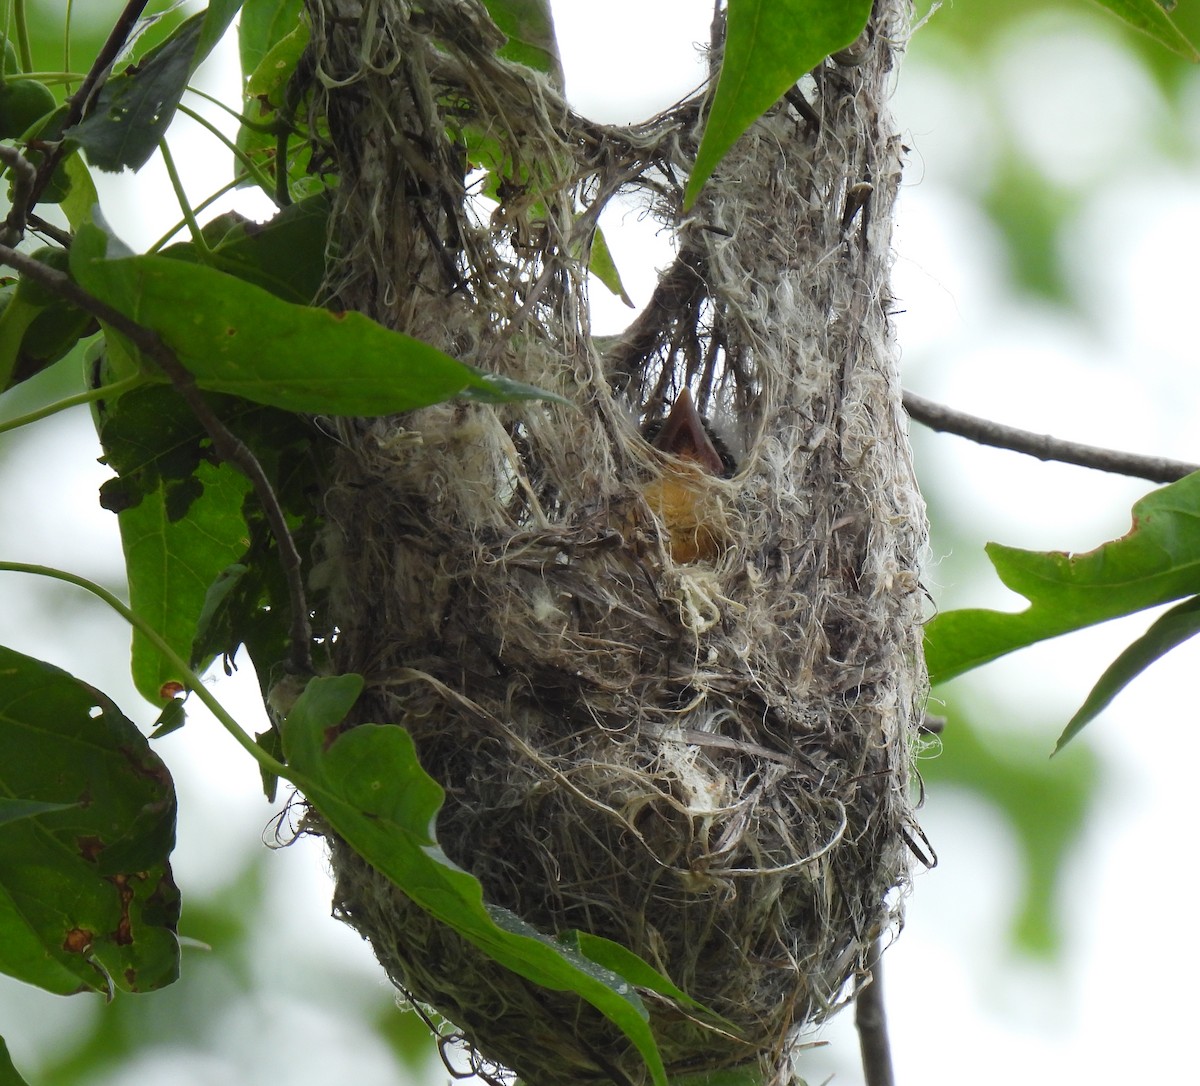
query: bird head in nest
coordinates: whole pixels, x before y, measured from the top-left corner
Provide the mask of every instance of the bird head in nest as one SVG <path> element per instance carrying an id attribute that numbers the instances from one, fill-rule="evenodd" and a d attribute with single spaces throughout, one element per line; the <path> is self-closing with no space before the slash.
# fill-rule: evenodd
<path id="1" fill-rule="evenodd" d="M 642 491 L 647 503 L 667 532 L 669 553 L 676 564 L 714 560 L 727 543 L 719 497 L 707 477 L 726 478 L 734 473 L 736 465 L 728 451 L 711 430 L 697 409 L 689 390 L 685 387 L 679 394 L 668 416 L 661 424 L 647 428 L 646 435 L 652 446 L 669 456 L 661 476 L 651 481 Z"/>

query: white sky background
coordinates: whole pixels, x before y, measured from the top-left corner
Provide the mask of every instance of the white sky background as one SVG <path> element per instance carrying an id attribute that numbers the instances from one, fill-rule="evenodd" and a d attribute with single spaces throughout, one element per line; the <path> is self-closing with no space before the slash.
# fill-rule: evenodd
<path id="1" fill-rule="evenodd" d="M 1200 73 L 1194 73 L 1190 116 L 1172 119 L 1150 80 L 1115 44 L 1111 24 L 1078 5 L 997 45 L 983 69 L 964 74 L 949 56 L 922 64 L 919 38 L 893 106 L 912 154 L 900 205 L 896 289 L 906 310 L 899 322 L 907 385 L 922 394 L 1032 430 L 1186 459 L 1197 459 L 1196 251 L 1200 251 Z M 1019 871 L 1015 845 L 992 811 L 951 790 L 929 794 L 923 822 L 942 860 L 938 870 L 917 877 L 906 930 L 887 958 L 887 992 L 898 1083 L 951 1084 L 1174 1082 L 1193 1061 L 1194 978 L 1200 959 L 1185 920 L 1195 896 L 1191 775 L 1199 757 L 1192 680 L 1200 654 L 1191 644 L 1157 665 L 1089 729 L 1109 781 L 1083 847 L 1070 861 L 1068 953 L 1060 968 L 1013 961 L 1004 942 Z M 253 969 L 262 986 L 250 996 L 232 993 L 220 1032 L 200 1055 L 151 1051 L 134 1071 L 178 1086 L 395 1082 L 395 1065 L 353 1010 L 383 986 L 365 945 L 328 917 L 329 889 L 318 846 L 311 842 L 268 856 L 269 904 Z M 918 469 L 971 552 L 938 555 L 927 579 L 942 604 L 1016 605 L 1003 589 L 971 581 L 987 539 L 1036 548 L 1086 549 L 1127 530 L 1129 504 L 1151 486 L 916 433 Z M 624 121 L 647 115 L 691 90 L 703 74 L 695 42 L 707 39 L 709 0 L 609 0 L 598 20 L 593 5 L 558 3 L 559 33 L 573 101 L 599 120 Z M 112 583 L 120 570 L 115 518 L 97 507 L 95 490 L 105 477 L 86 413 L 79 410 L 3 445 L 0 550 L 6 559 L 46 562 Z M 182 815 L 175 873 L 184 891 L 219 888 L 234 879 L 274 810 L 258 792 L 257 769 L 201 714 L 157 747 L 177 777 Z M 969 199 L 992 167 L 997 110 L 1025 152 L 1081 195 L 1066 254 L 1078 295 L 1074 315 L 1012 293 L 1001 239 Z M 141 724 L 153 719 L 127 680 L 127 634 L 117 619 L 69 588 L 3 575 L 0 640 L 102 686 Z M 970 686 L 1005 708 L 992 723 L 998 744 L 1013 730 L 1043 736 L 1047 748 L 1106 662 L 1148 623 L 1137 618 L 1020 653 L 985 669 Z M 60 1047 L 99 1006 L 0 983 L 0 1033 L 35 1086 L 40 1052 Z M 103 206 L 136 247 L 150 243 L 177 215 L 145 195 L 168 191 L 156 162 L 132 199 L 110 185 Z M 628 289 L 644 301 L 669 253 L 650 225 L 628 215 L 628 242 L 605 223 Z M 196 201 L 225 180 L 226 158 L 208 138 L 181 123 L 172 140 Z M 840 1083 L 860 1082 L 850 1013 L 821 1034 L 830 1044 L 806 1070 L 814 1086 L 836 1067 Z M 231 101 L 236 91 L 235 54 L 228 50 L 205 73 Z M 1168 162 L 1150 141 L 1169 122 L 1186 150 Z M 628 319 L 596 289 L 597 323 Z M 445 1081 L 434 1068 L 420 1081 Z"/>

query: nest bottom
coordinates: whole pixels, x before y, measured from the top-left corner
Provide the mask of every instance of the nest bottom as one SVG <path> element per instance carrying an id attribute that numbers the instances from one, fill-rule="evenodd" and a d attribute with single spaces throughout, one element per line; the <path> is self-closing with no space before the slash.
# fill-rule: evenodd
<path id="1" fill-rule="evenodd" d="M 548 935 L 576 929 L 613 939 L 635 952 L 727 1022 L 714 1024 L 653 993 L 642 992 L 668 1073 L 676 1075 L 761 1061 L 766 1084 L 791 1081 L 790 1048 L 800 1030 L 824 1019 L 852 995 L 875 939 L 896 919 L 894 890 L 906 873 L 900 825 L 904 809 L 893 748 L 870 729 L 817 729 L 793 739 L 787 757 L 759 743 L 687 729 L 650 737 L 591 726 L 564 737 L 562 713 L 523 717 L 519 735 L 511 724 L 481 737 L 480 716 L 446 704 L 442 684 L 431 682 L 423 692 L 391 704 L 392 716 L 412 731 L 424 766 L 447 787 L 447 800 L 438 822 L 438 840 L 449 857 L 481 880 L 486 900 L 510 910 Z M 418 907 L 334 835 L 328 833 L 336 881 L 335 912 L 368 940 L 392 981 L 410 998 L 432 1007 L 454 1024 L 477 1052 L 538 1086 L 605 1081 L 634 1085 L 648 1078 L 641 1056 L 615 1028 L 577 996 L 534 986 L 501 967 Z"/>

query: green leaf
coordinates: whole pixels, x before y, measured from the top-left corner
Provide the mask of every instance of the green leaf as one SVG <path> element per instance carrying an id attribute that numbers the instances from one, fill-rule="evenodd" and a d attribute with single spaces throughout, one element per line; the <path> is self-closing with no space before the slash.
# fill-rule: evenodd
<path id="1" fill-rule="evenodd" d="M 64 159 L 59 169 L 63 171 L 69 185 L 68 193 L 59 205 L 70 224 L 74 228 L 89 220 L 92 208 L 96 206 L 99 198 L 94 181 L 81 155 L 75 150 Z"/>
<path id="2" fill-rule="evenodd" d="M 938 615 L 926 628 L 925 650 L 932 683 L 942 682 L 1015 650 L 1049 638 L 1200 592 L 1200 472 L 1148 494 L 1133 506 L 1133 526 L 1128 534 L 1087 553 L 1034 552 L 989 543 L 987 551 L 1004 585 L 1029 599 L 1031 605 L 1023 612 L 1009 613 L 980 609 L 955 610 Z"/>
<path id="3" fill-rule="evenodd" d="M 1192 43 L 1175 24 L 1168 13 L 1175 5 L 1157 0 L 1093 0 L 1099 5 L 1106 8 L 1134 28 L 1150 36 L 1171 51 L 1189 60 L 1200 61 L 1200 54 Z"/>
<path id="4" fill-rule="evenodd" d="M 80 145 L 92 166 L 116 173 L 125 168 L 140 169 L 151 157 L 170 124 L 190 77 L 226 31 L 241 5 L 241 0 L 211 0 L 206 10 L 182 22 L 167 40 L 148 53 L 139 63 L 112 77 L 102 86 L 89 116 L 63 134 Z"/>
<path id="5" fill-rule="evenodd" d="M 310 40 L 310 26 L 296 15 L 287 33 L 275 41 L 248 72 L 243 101 L 243 114 L 247 120 L 239 129 L 235 142 L 243 165 L 247 162 L 257 165 L 261 175 L 274 176 L 282 169 L 288 176 L 288 191 L 293 195 L 302 192 L 317 180 L 307 174 L 307 158 L 287 154 L 287 139 L 279 134 L 290 127 L 291 118 L 279 115 L 287 103 L 287 90 Z M 279 183 L 277 177 L 267 195 L 278 198 Z M 245 41 L 246 25 L 244 13 L 240 30 Z M 273 24 L 268 31 L 274 33 L 276 28 Z"/>
<path id="6" fill-rule="evenodd" d="M 201 256 L 191 241 L 172 246 L 161 254 L 194 263 L 202 263 L 261 287 L 284 301 L 307 305 L 313 301 L 323 281 L 329 206 L 328 194 L 322 193 L 289 205 L 263 224 L 256 223 L 235 212 L 226 213 L 210 221 L 202 231 L 209 250 Z"/>
<path id="7" fill-rule="evenodd" d="M 582 956 L 639 987 L 657 992 L 693 1009 L 704 1012 L 715 1018 L 714 1014 L 655 970 L 629 949 L 614 941 L 582 931 L 572 931 L 563 934 L 557 940 L 559 944 L 576 949 Z M 731 1023 L 724 1023 L 727 1027 L 733 1028 Z"/>
<path id="8" fill-rule="evenodd" d="M 196 51 L 195 67 L 206 58 L 221 40 L 228 28 L 243 6 L 243 0 L 208 0 L 205 11 L 201 13 L 204 18 Z"/>
<path id="9" fill-rule="evenodd" d="M 238 37 L 240 58 L 244 77 L 249 78 L 256 71 L 273 48 L 299 25 L 304 0 L 245 0 L 242 6 Z"/>
<path id="10" fill-rule="evenodd" d="M 492 20 L 509 39 L 499 51 L 500 56 L 547 74 L 557 86 L 561 87 L 564 81 L 551 7 L 549 0 L 483 0 Z"/>
<path id="11" fill-rule="evenodd" d="M 119 474 L 101 488 L 102 505 L 120 513 L 123 541 L 142 546 L 128 570 L 135 607 L 150 606 L 150 624 L 199 672 L 217 655 L 232 657 L 242 643 L 249 649 L 261 682 L 269 685 L 276 666 L 288 653 L 291 603 L 276 544 L 257 500 L 244 500 L 249 488 L 239 475 L 212 463 L 211 441 L 183 399 L 169 385 L 153 384 L 127 392 L 105 411 L 100 428 L 106 463 Z M 211 410 L 257 458 L 287 518 L 294 541 L 304 554 L 311 548 L 319 518 L 313 495 L 320 490 L 319 473 L 325 443 L 316 429 L 299 416 L 235 398 L 210 395 L 205 398 Z M 148 696 L 163 684 L 181 681 L 176 670 L 164 662 L 157 671 L 158 654 L 146 643 L 144 658 L 135 651 L 139 690 Z M 139 632 L 135 646 L 146 641 Z"/>
<path id="12" fill-rule="evenodd" d="M 597 228 L 592 243 L 588 270 L 614 295 L 631 308 L 635 305 L 626 290 L 602 230 Z"/>
<path id="13" fill-rule="evenodd" d="M 308 155 L 289 153 L 287 137 L 281 135 L 292 127 L 293 117 L 279 115 L 288 104 L 286 91 L 310 39 L 310 29 L 302 14 L 302 0 L 250 0 L 243 9 L 239 27 L 239 41 L 245 88 L 242 111 L 246 119 L 237 132 L 236 143 L 240 158 L 257 166 L 259 175 L 242 183 L 258 182 L 263 175 L 276 178 L 267 193 L 274 199 L 279 198 L 281 185 L 276 175 L 282 170 L 286 176 L 288 194 L 295 196 L 323 186 L 323 181 L 308 172 Z M 307 142 L 302 139 L 297 142 L 303 149 Z"/>
<path id="14" fill-rule="evenodd" d="M 150 737 L 152 739 L 160 739 L 183 727 L 186 722 L 186 707 L 184 697 L 173 697 L 163 708 L 155 721 Z"/>
<path id="15" fill-rule="evenodd" d="M 25 818 L 32 817 L 54 811 L 65 810 L 79 804 L 69 804 L 51 803 L 0 796 L 0 825 Z"/>
<path id="16" fill-rule="evenodd" d="M 1071 719 L 1058 740 L 1055 749 L 1055 754 L 1105 708 L 1128 683 L 1163 655 L 1200 632 L 1200 597 L 1194 597 L 1171 609 L 1159 617 L 1142 636 L 1129 645 L 1106 670 L 1091 691 L 1084 703 Z"/>
<path id="17" fill-rule="evenodd" d="M 0 1036 L 0 1086 L 28 1086 L 27 1082 L 19 1073 L 13 1064 L 5 1040 Z"/>
<path id="18" fill-rule="evenodd" d="M 244 507 L 249 544 L 239 562 L 221 571 L 206 594 L 190 656 L 192 669 L 201 670 L 216 656 L 224 656 L 227 671 L 242 645 L 250 656 L 265 697 L 279 676 L 279 667 L 289 655 L 292 602 L 277 543 L 258 500 L 251 497 Z M 287 519 L 293 541 L 301 554 L 310 553 L 324 521 L 318 495 L 324 492 L 324 469 L 328 461 L 330 440 L 303 417 L 234 398 L 209 396 L 207 402 L 220 419 L 256 456 Z M 309 606 L 314 635 L 326 642 L 331 635 L 317 597 Z M 208 443 L 199 429 L 195 436 L 202 448 Z M 171 390 L 158 386 L 160 392 L 178 401 Z"/>
<path id="19" fill-rule="evenodd" d="M 94 333 L 98 327 L 93 318 L 29 276 L 22 273 L 14 290 L 0 291 L 0 392 L 29 379 L 69 353 L 84 335 Z M 69 257 L 67 250 L 54 246 L 43 246 L 27 255 L 47 271 L 67 273 Z"/>
<path id="20" fill-rule="evenodd" d="M 101 487 L 101 503 L 117 512 L 129 583 L 130 604 L 185 659 L 190 658 L 210 586 L 226 568 L 243 556 L 250 542 L 243 507 L 250 483 L 231 466 L 211 463 L 207 436 L 182 399 L 169 386 L 153 385 L 128 392 L 109 407 L 99 432 L 106 462 L 120 476 Z M 136 629 L 133 636 L 132 667 L 136 687 L 144 697 L 160 707 L 170 698 L 174 684 L 186 685 L 186 680 Z M 212 404 L 220 416 L 228 417 L 229 403 Z"/>
<path id="21" fill-rule="evenodd" d="M 672 1079 L 672 1086 L 764 1086 L 764 1075 L 758 1064 L 754 1063 L 748 1066 L 698 1072 L 694 1074 L 679 1076 Z M 797 1086 L 804 1086 L 803 1080 L 796 1079 Z"/>
<path id="22" fill-rule="evenodd" d="M 871 9 L 871 0 L 729 0 L 727 37 L 717 86 L 697 157 L 685 191 L 685 208 L 690 207 L 718 163 L 741 135 L 801 77 L 832 53 L 852 43 L 863 30 Z"/>
<path id="23" fill-rule="evenodd" d="M 0 793 L 11 800 L 53 805 L 55 809 L 0 825 L 0 969 L 19 979 L 62 995 L 87 990 L 109 992 L 113 986 L 133 992 L 154 990 L 175 980 L 179 971 L 176 935 L 180 898 L 171 877 L 169 856 L 174 844 L 175 800 L 171 776 L 137 729 L 105 695 L 56 667 L 0 646 Z"/>
<path id="24" fill-rule="evenodd" d="M 150 384 L 131 390 L 107 405 L 99 434 L 105 453 L 104 462 L 118 474 L 118 480 L 107 482 L 101 489 L 101 506 L 117 513 L 140 504 L 145 496 L 165 488 L 172 496 L 171 504 L 181 516 L 188 510 L 177 495 L 198 496 L 193 481 L 201 463 L 212 458 L 207 435 L 182 398 L 167 386 Z"/>
<path id="25" fill-rule="evenodd" d="M 387 329 L 357 312 L 340 313 L 287 303 L 258 287 L 216 270 L 161 256 L 129 256 L 105 259 L 108 237 L 95 225 L 80 228 L 71 251 L 71 268 L 79 284 L 128 317 L 157 332 L 202 389 L 227 393 L 294 412 L 366 416 L 394 414 L 425 406 L 468 392 L 489 402 L 549 396 L 520 382 L 487 376 L 420 341 Z"/>
<path id="26" fill-rule="evenodd" d="M 236 643 L 229 645 L 229 639 L 234 636 L 225 614 L 231 596 L 252 572 L 249 565 L 239 562 L 225 568 L 210 585 L 206 593 L 204 604 L 197 621 L 197 632 L 190 660 L 193 666 L 197 666 L 199 661 L 217 654 L 219 644 L 221 649 L 236 650 Z"/>
<path id="27" fill-rule="evenodd" d="M 360 676 L 312 679 L 282 725 L 283 746 L 295 785 L 355 851 L 396 884 L 411 899 L 504 966 L 546 989 L 575 991 L 622 1029 L 646 1060 L 657 1086 L 665 1086 L 665 1074 L 640 997 L 626 981 L 598 965 L 571 960 L 570 950 L 537 933 L 513 914 L 485 907 L 479 881 L 450 861 L 437 844 L 434 827 L 445 793 L 420 766 L 410 735 L 399 726 L 362 724 L 339 734 L 338 725 L 362 691 Z"/>
<path id="28" fill-rule="evenodd" d="M 273 758 L 281 761 L 284 757 L 280 732 L 273 724 L 265 732 L 255 733 L 255 739 L 259 746 Z M 269 803 L 274 803 L 278 785 L 278 777 L 263 767 L 259 767 L 264 795 Z"/>
<path id="29" fill-rule="evenodd" d="M 281 666 L 286 664 L 291 648 L 291 600 L 286 579 L 280 567 L 279 549 L 255 501 L 247 504 L 251 541 L 243 562 L 226 569 L 210 587 L 198 625 L 191 656 L 193 669 L 202 670 L 212 659 L 223 656 L 226 673 L 231 673 L 239 650 L 243 648 L 252 662 L 265 701 L 276 685 Z M 293 540 L 301 553 L 310 553 L 316 528 L 316 521 L 292 524 Z M 318 626 L 323 620 L 319 612 L 315 612 Z"/>
<path id="30" fill-rule="evenodd" d="M 130 605 L 184 660 L 190 656 L 209 586 L 224 569 L 243 555 L 249 542 L 242 508 L 250 486 L 245 477 L 228 465 L 219 465 L 200 463 L 193 478 L 196 487 L 173 487 L 162 483 L 135 506 L 119 512 L 119 523 L 128 576 Z M 187 684 L 187 676 L 179 673 L 147 640 L 140 630 L 134 630 L 131 656 L 133 677 L 138 691 L 154 705 L 162 705 Z"/>
<path id="31" fill-rule="evenodd" d="M 307 23 L 297 20 L 288 33 L 275 42 L 248 75 L 245 92 L 247 100 L 254 99 L 266 100 L 277 107 L 282 104 L 282 92 L 293 75 L 310 40 L 311 33 Z"/>
<path id="32" fill-rule="evenodd" d="M 0 391 L 5 391 L 35 374 L 37 370 L 25 374 L 21 363 L 21 350 L 24 339 L 33 322 L 43 311 L 45 307 L 34 304 L 9 288 L 0 297 Z"/>

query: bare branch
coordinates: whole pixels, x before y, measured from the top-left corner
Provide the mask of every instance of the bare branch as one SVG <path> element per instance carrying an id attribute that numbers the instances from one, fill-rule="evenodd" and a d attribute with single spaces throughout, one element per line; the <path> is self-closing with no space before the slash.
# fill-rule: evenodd
<path id="1" fill-rule="evenodd" d="M 285 514 L 263 468 L 251 450 L 227 428 L 214 412 L 190 373 L 172 350 L 154 330 L 136 322 L 80 287 L 67 275 L 6 245 L 0 245 L 0 263 L 10 266 L 118 331 L 159 367 L 192 410 L 212 441 L 218 456 L 242 472 L 250 480 L 276 540 L 287 585 L 292 612 L 290 638 L 290 665 L 299 674 L 311 674 L 311 625 L 302 574 L 302 561 L 288 526 Z"/>
<path id="2" fill-rule="evenodd" d="M 1029 455 L 1045 461 L 1051 460 L 1163 483 L 1174 482 L 1200 469 L 1200 465 L 1165 458 L 1146 456 L 1069 441 L 1012 427 L 957 411 L 914 394 L 906 390 L 903 394 L 903 405 L 912 419 L 936 431 L 950 433 L 979 443 Z"/>
<path id="3" fill-rule="evenodd" d="M 870 963 L 870 980 L 856 995 L 856 1028 L 859 1034 L 860 1048 L 866 1086 L 894 1086 L 894 1080 L 883 995 L 883 980 L 881 963 L 882 941 L 877 939 L 872 947 Z"/>

